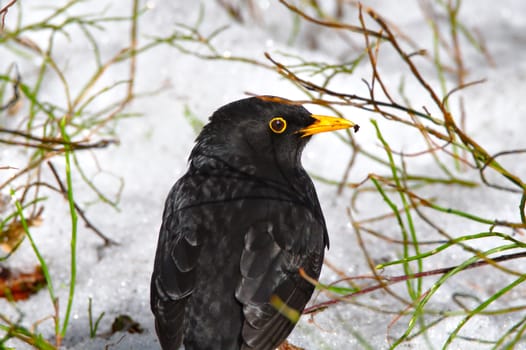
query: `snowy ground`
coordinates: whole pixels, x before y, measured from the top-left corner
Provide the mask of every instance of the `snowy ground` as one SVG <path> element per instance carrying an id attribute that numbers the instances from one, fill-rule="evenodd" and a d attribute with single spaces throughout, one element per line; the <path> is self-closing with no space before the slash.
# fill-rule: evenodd
<path id="1" fill-rule="evenodd" d="M 102 231 L 121 245 L 101 250 L 99 238 L 80 224 L 77 288 L 72 319 L 65 343 L 67 349 L 101 349 L 111 343 L 110 349 L 158 349 L 149 304 L 149 281 L 164 199 L 174 181 L 184 173 L 188 155 L 196 135 L 182 115 L 186 106 L 203 121 L 219 106 L 245 96 L 245 92 L 277 95 L 292 99 L 304 97 L 286 81 L 267 71 L 247 64 L 218 61 L 203 61 L 165 46 L 139 57 L 137 91 L 154 90 L 168 82 L 170 87 L 160 94 L 136 100 L 129 110 L 142 113 L 142 117 L 121 121 L 117 131 L 122 145 L 97 152 L 98 161 L 105 171 L 96 182 L 105 190 L 112 192 L 118 184 L 112 174 L 124 177 L 125 185 L 118 212 L 102 204 L 90 206 L 86 213 Z M 523 118 L 526 114 L 524 99 L 526 92 L 526 3 L 522 1 L 483 2 L 471 0 L 462 2 L 461 18 L 466 25 L 478 27 L 496 63 L 495 68 L 489 68 L 481 56 L 468 50 L 465 61 L 472 80 L 486 78 L 487 82 L 464 92 L 468 132 L 492 153 L 504 150 L 525 148 Z M 308 349 L 346 349 L 361 348 L 355 334 L 360 334 L 376 349 L 388 348 L 387 331 L 397 335 L 405 329 L 398 325 L 388 331 L 393 316 L 375 313 L 353 304 L 344 304 L 317 315 L 313 324 L 304 317 L 290 337 L 290 342 Z M 261 24 L 235 25 L 217 38 L 218 46 L 234 54 L 264 60 L 263 52 L 282 49 L 333 62 L 349 54 L 336 38 L 322 38 L 313 50 L 300 36 L 295 48 L 286 48 L 291 16 L 275 1 L 254 1 L 260 6 Z M 50 267 L 63 313 L 68 291 L 69 267 L 69 223 L 67 203 L 55 197 L 46 204 L 43 226 L 33 229 L 33 234 Z M 335 187 L 316 183 L 331 235 L 331 248 L 326 258 L 352 276 L 369 272 L 348 221 L 346 209 L 349 204 L 350 189 L 339 197 L 335 196 Z M 518 195 L 505 194 L 495 191 L 451 191 L 438 187 L 427 194 L 441 197 L 441 205 L 464 209 L 481 216 L 517 220 Z M 320 135 L 315 138 L 303 155 L 306 169 L 332 179 L 339 179 L 350 157 L 350 150 L 333 135 Z M 197 19 L 199 2 L 171 2 L 149 1 L 152 8 L 141 20 L 140 32 L 162 36 L 171 31 L 173 23 Z M 411 35 L 418 44 L 431 45 L 430 34 L 415 1 L 364 1 Z M 127 314 L 141 324 L 145 331 L 141 334 L 117 334 L 110 338 L 88 339 L 88 298 L 92 298 L 94 315 L 106 312 L 99 329 L 106 333 L 116 315 Z M 26 326 L 53 313 L 47 292 L 43 290 L 18 306 L 23 312 Z M 368 118 L 379 117 L 350 109 L 347 117 L 363 126 L 356 136 L 362 146 L 382 154 Z M 210 0 L 205 5 L 203 32 L 230 22 L 229 17 Z M 71 73 L 81 66 L 86 48 L 63 42 L 64 62 L 69 61 Z M 469 325 L 467 334 L 482 333 L 489 339 L 495 339 L 503 330 L 481 317 Z M 441 344 L 460 319 L 451 319 L 431 329 L 429 343 Z M 415 147 L 402 131 L 385 129 L 385 122 L 382 127 L 393 146 L 409 152 Z M 26 241 L 24 247 L 7 263 L 20 267 L 35 265 L 36 260 Z M 108 50 L 127 38 L 128 31 L 118 29 L 103 35 L 103 49 Z M 365 197 L 358 205 L 360 217 L 369 217 L 377 213 L 378 198 Z M 387 56 L 381 66 L 384 79 L 400 80 L 397 63 Z M 358 69 L 352 81 L 337 82 L 351 93 L 364 91 L 360 79 L 370 77 Z M 481 271 L 465 279 L 496 290 L 499 281 Z M 443 222 L 451 232 L 482 232 L 482 226 L 465 227 L 452 220 Z M 522 160 L 506 159 L 502 161 L 516 174 L 526 174 L 526 156 Z M 377 250 L 369 246 L 374 259 L 395 259 L 399 252 L 385 251 L 385 246 L 379 244 Z M 427 269 L 449 266 L 455 261 L 455 253 L 449 253 L 435 259 Z M 364 160 L 349 180 L 357 182 L 373 170 Z M 18 155 L 2 148 L 0 164 L 16 164 Z M 425 338 L 421 337 L 399 348 L 421 349 L 430 347 Z M 46 337 L 53 334 L 52 321 L 37 326 Z M 129 12 L 127 1 L 111 2 L 112 9 Z M 433 307 L 447 309 L 450 300 L 437 297 Z M 481 344 L 459 343 L 450 348 L 479 349 Z M 320 280 L 328 282 L 338 277 L 326 268 Z M 6 314 L 15 315 L 13 308 L 0 299 L 0 307 Z M 384 294 L 368 296 L 368 305 L 373 299 L 382 306 Z M 95 169 L 93 158 L 87 152 L 81 160 Z M 503 315 L 501 322 L 510 325 L 519 319 Z M 21 72 L 31 72 L 31 62 L 21 62 Z M 416 165 L 423 173 L 432 166 L 429 162 Z M 456 287 L 461 290 L 470 284 L 460 278 Z M 93 193 L 79 194 L 84 201 L 92 200 Z M 348 11 L 349 20 L 356 24 L 356 12 Z M 424 96 L 410 96 L 416 107 Z M 387 234 L 397 228 L 386 226 L 378 228 Z M 23 2 L 22 6 L 32 9 L 36 2 Z M 52 96 L 53 84 L 43 92 Z M 434 82 L 434 73 L 428 70 L 429 80 Z M 0 58 L 0 69 L 9 63 Z M 407 91 L 419 91 L 413 86 L 406 86 Z M 521 300 L 521 295 L 511 295 L 510 299 Z M 25 348 L 19 343 L 12 343 L 18 349 Z M 478 174 L 466 174 L 475 180 Z"/>

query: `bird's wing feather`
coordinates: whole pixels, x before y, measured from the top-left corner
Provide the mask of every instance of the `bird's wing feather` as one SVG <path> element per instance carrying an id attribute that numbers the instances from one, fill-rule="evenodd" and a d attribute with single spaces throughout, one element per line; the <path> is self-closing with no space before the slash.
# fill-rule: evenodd
<path id="1" fill-rule="evenodd" d="M 151 283 L 151 308 L 155 316 L 155 324 L 158 336 L 164 349 L 178 349 L 182 341 L 185 306 L 188 298 L 194 290 L 196 275 L 195 271 L 200 248 L 195 229 L 191 228 L 193 222 L 187 218 L 192 214 L 176 210 L 183 205 L 182 200 L 187 197 L 182 194 L 186 189 L 184 187 L 192 184 L 180 180 L 173 188 L 167 199 L 163 216 L 163 220 L 160 231 L 159 240 Z"/>
<path id="2" fill-rule="evenodd" d="M 314 287 L 299 275 L 299 268 L 303 268 L 310 275 L 317 278 L 320 272 L 323 257 L 324 243 L 323 235 L 325 230 L 324 222 L 320 222 L 308 208 L 287 203 L 274 203 L 269 208 L 265 219 L 252 225 L 245 235 L 245 242 L 240 262 L 241 280 L 236 290 L 236 298 L 243 304 L 244 322 L 242 332 L 243 344 L 242 349 L 272 349 L 279 345 L 293 329 L 294 323 L 271 304 L 271 297 L 277 297 L 288 307 L 301 312 L 309 300 Z"/>

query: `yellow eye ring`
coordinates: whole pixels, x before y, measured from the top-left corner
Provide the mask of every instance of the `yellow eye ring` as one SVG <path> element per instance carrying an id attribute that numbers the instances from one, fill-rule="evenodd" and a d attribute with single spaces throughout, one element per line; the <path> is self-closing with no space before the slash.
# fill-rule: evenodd
<path id="1" fill-rule="evenodd" d="M 286 129 L 287 125 L 287 123 L 285 119 L 281 117 L 275 117 L 270 120 L 269 125 L 270 129 L 275 133 L 279 134 L 283 133 Z"/>

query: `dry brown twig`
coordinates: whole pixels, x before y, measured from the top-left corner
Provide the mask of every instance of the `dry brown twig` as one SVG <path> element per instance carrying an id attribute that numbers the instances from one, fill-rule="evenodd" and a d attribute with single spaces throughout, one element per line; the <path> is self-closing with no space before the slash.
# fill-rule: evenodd
<path id="1" fill-rule="evenodd" d="M 4 30 L 5 24 L 5 19 L 10 7 L 11 7 L 15 4 L 17 0 L 11 0 L 4 6 L 0 9 L 0 29 L 0 33 Z"/>
<path id="2" fill-rule="evenodd" d="M 323 27 L 338 29 L 347 30 L 351 32 L 365 34 L 379 38 L 384 39 L 388 39 L 381 33 L 366 29 L 360 27 L 336 21 L 323 20 L 317 19 L 313 17 L 308 15 L 295 6 L 291 4 L 285 0 L 278 0 L 291 11 L 297 14 L 308 21 L 319 25 Z"/>
<path id="3" fill-rule="evenodd" d="M 356 292 L 347 294 L 336 299 L 330 300 L 313 305 L 305 309 L 303 313 L 306 314 L 312 313 L 353 298 L 357 296 L 367 294 L 380 289 L 384 289 L 385 291 L 386 286 L 391 285 L 413 279 L 419 279 L 419 278 L 446 274 L 458 268 L 458 266 L 452 266 L 448 267 L 435 269 L 409 275 L 387 276 L 381 276 L 377 275 L 371 276 L 358 276 L 348 277 L 349 280 L 362 279 L 373 279 L 379 282 L 378 284 L 363 288 Z M 499 262 L 508 261 L 522 258 L 526 258 L 526 252 L 520 252 L 518 253 L 508 254 L 489 259 L 475 262 L 467 266 L 463 271 L 484 266 L 493 265 Z"/>
<path id="4" fill-rule="evenodd" d="M 77 212 L 82 219 L 85 223 L 86 227 L 90 229 L 98 236 L 104 241 L 104 246 L 117 245 L 119 244 L 105 235 L 96 227 L 92 224 L 90 220 L 88 220 L 84 212 L 76 202 L 74 202 L 74 206 Z M 47 163 L 60 188 L 60 192 L 67 201 L 67 189 L 60 178 L 56 169 L 51 161 L 47 161 Z"/>

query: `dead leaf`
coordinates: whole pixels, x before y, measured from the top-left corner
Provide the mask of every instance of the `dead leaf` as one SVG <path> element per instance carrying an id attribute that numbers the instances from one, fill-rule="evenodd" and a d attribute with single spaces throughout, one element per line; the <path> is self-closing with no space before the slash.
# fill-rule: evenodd
<path id="1" fill-rule="evenodd" d="M 22 273 L 17 271 L 13 272 L 11 269 L 0 267 L 0 297 L 10 299 L 15 301 L 28 299 L 30 295 L 35 293 L 47 284 L 40 266 L 37 266 L 32 273 Z"/>
<path id="2" fill-rule="evenodd" d="M 278 350 L 304 350 L 306 349 L 302 348 L 296 346 L 292 344 L 287 341 L 284 341 L 278 348 Z"/>
<path id="3" fill-rule="evenodd" d="M 0 232 L 0 247 L 7 253 L 11 253 L 25 237 L 25 231 L 23 226 L 21 222 L 17 220 L 13 220 L 7 227 L 4 231 Z M 40 211 L 33 217 L 27 219 L 26 222 L 29 227 L 36 226 L 40 226 L 42 222 L 41 214 L 42 210 L 38 210 Z"/>
<path id="4" fill-rule="evenodd" d="M 7 112 L 8 116 L 13 116 L 17 114 L 20 110 L 23 105 L 23 100 L 20 98 L 19 97 L 16 101 L 7 108 Z"/>
<path id="5" fill-rule="evenodd" d="M 140 324 L 132 319 L 130 316 L 126 315 L 118 315 L 120 316 L 116 317 L 112 325 L 112 328 L 111 332 L 113 333 L 120 332 L 137 333 L 141 333 L 144 331 L 143 330 Z"/>

